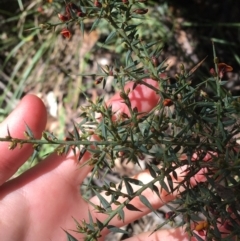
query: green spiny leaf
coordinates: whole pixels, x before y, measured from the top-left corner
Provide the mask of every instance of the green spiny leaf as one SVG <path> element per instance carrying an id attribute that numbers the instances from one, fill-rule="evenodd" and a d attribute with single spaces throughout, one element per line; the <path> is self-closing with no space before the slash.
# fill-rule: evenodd
<path id="1" fill-rule="evenodd" d="M 117 33 L 115 30 L 111 32 L 108 36 L 105 41 L 105 44 L 110 44 L 115 38 L 117 34 Z"/>
<path id="2" fill-rule="evenodd" d="M 139 198 L 142 203 L 153 212 L 158 216 L 158 214 L 154 208 L 152 206 L 146 197 L 142 195 L 139 195 Z"/>
<path id="3" fill-rule="evenodd" d="M 129 234 L 128 232 L 117 227 L 112 225 L 108 225 L 107 228 L 108 229 L 112 232 L 114 233 L 118 233 Z"/>
<path id="4" fill-rule="evenodd" d="M 100 201 L 101 204 L 104 208 L 105 209 L 107 210 L 111 208 L 111 206 L 107 200 L 99 193 L 95 190 L 93 189 L 94 192 Z"/>
<path id="5" fill-rule="evenodd" d="M 156 185 L 152 184 L 153 185 L 149 185 L 149 188 L 158 195 L 159 199 L 160 197 L 160 195 L 159 190 Z"/>
<path id="6" fill-rule="evenodd" d="M 124 222 L 125 216 L 124 212 L 121 208 L 118 212 L 118 214 L 122 221 Z"/>
<path id="7" fill-rule="evenodd" d="M 129 182 L 124 179 L 124 181 L 127 191 L 128 195 L 130 195 L 130 197 L 133 193 L 134 192 L 132 187 L 129 183 Z"/>
<path id="8" fill-rule="evenodd" d="M 124 179 L 128 182 L 129 182 L 136 185 L 142 186 L 145 184 L 143 182 L 137 179 L 125 177 Z"/>
<path id="9" fill-rule="evenodd" d="M 70 241 L 78 241 L 76 238 L 69 233 L 67 231 L 63 230 L 66 234 L 67 236 L 67 240 Z"/>
<path id="10" fill-rule="evenodd" d="M 134 206 L 135 205 L 130 204 L 126 204 L 126 208 L 131 211 L 137 211 L 142 212 L 142 211 Z"/>
<path id="11" fill-rule="evenodd" d="M 25 122 L 26 130 L 28 137 L 31 137 L 29 138 L 34 139 L 34 135 L 30 128 L 27 124 L 28 123 L 26 123 Z"/>

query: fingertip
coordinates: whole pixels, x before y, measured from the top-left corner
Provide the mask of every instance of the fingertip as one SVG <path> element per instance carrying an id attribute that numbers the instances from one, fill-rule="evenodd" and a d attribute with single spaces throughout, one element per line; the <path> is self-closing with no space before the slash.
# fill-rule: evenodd
<path id="1" fill-rule="evenodd" d="M 45 106 L 43 102 L 40 98 L 35 95 L 31 94 L 27 94 L 29 95 L 24 96 L 19 105 L 18 108 L 21 108 L 20 112 L 27 112 L 25 113 L 29 116 L 26 116 L 26 124 L 29 125 L 27 122 L 28 121 L 33 125 L 34 129 L 37 127 L 35 134 L 36 134 L 35 138 L 40 138 L 42 133 L 42 131 L 45 127 L 47 122 L 47 111 Z M 37 130 L 41 130 L 40 132 Z"/>
<path id="2" fill-rule="evenodd" d="M 26 139 L 24 133 L 26 130 L 26 124 L 33 134 L 34 138 L 39 139 L 41 136 L 46 124 L 47 118 L 47 112 L 45 107 L 41 99 L 36 96 L 32 95 L 26 95 L 19 104 L 16 108 L 0 125 L 0 136 L 5 137 L 9 135 L 13 138 Z M 12 176 L 21 165 L 30 157 L 34 150 L 31 144 L 24 144 L 20 149 L 18 145 L 14 150 L 9 150 L 9 142 L 0 142 L 0 153 L 4 153 L 4 155 L 1 155 L 0 162 L 0 184 L 2 183 Z"/>

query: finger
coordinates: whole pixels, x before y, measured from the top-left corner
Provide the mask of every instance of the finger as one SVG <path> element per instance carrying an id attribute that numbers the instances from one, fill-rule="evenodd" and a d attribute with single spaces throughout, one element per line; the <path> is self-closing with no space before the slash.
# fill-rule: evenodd
<path id="1" fill-rule="evenodd" d="M 20 103 L 17 107 L 0 125 L 0 136 L 4 137 L 8 135 L 8 130 L 9 130 L 11 137 L 25 139 L 24 132 L 26 129 L 26 123 L 33 133 L 35 138 L 40 138 L 43 130 L 44 130 L 46 123 L 47 116 L 46 109 L 42 101 L 37 97 L 33 95 L 27 95 L 22 99 Z M 31 155 L 33 151 L 32 145 L 28 144 L 24 144 L 21 149 L 17 147 L 13 150 L 9 150 L 9 143 L 5 142 L 0 142 L 0 151 L 1 155 L 0 160 L 0 185 L 12 176 L 16 171 Z"/>
<path id="2" fill-rule="evenodd" d="M 150 231 L 148 232 L 142 233 L 133 237 L 123 240 L 126 241 L 154 241 L 163 240 L 167 238 L 168 241 L 189 241 L 189 240 L 193 241 L 202 240 L 206 240 L 206 235 L 207 231 L 206 230 L 196 231 L 193 224 L 192 223 L 191 227 L 195 236 L 196 237 L 190 237 L 188 233 L 185 231 L 185 227 L 183 227 L 168 229 L 159 230 L 155 232 Z M 218 225 L 219 231 L 222 232 L 222 238 L 226 237 L 230 232 L 222 226 Z M 231 240 L 235 240 L 235 236 L 234 238 L 230 239 Z"/>
<path id="3" fill-rule="evenodd" d="M 136 107 L 138 110 L 138 112 L 148 112 L 150 111 L 156 106 L 160 99 L 160 96 L 152 89 L 142 84 L 138 84 L 133 90 L 134 84 L 134 82 L 129 82 L 124 88 L 126 92 L 129 88 L 130 90 L 128 96 L 130 100 L 132 109 Z M 120 113 L 124 113 L 128 115 L 129 115 L 129 110 L 127 106 L 123 101 L 123 100 L 120 95 L 120 93 L 116 93 L 107 103 L 107 106 L 112 106 L 112 110 L 117 114 Z M 148 84 L 153 86 L 154 88 L 158 88 L 158 82 L 151 79 L 145 79 L 144 81 Z"/>
<path id="4" fill-rule="evenodd" d="M 133 91 L 133 88 L 134 82 L 130 82 L 123 88 L 127 89 L 125 90 L 130 89 L 129 98 L 131 102 L 132 108 L 137 107 L 139 112 L 149 112 L 150 110 L 156 106 L 160 98 L 158 94 L 155 91 L 144 85 L 137 85 L 135 89 Z M 111 105 L 114 112 L 124 112 L 128 115 L 129 111 L 125 103 L 123 103 L 123 99 L 121 98 L 119 93 L 116 93 L 107 103 L 108 106 Z M 92 168 L 92 166 L 87 165 L 83 167 L 83 171 L 81 166 L 79 169 L 80 176 L 77 172 L 75 176 L 77 179 L 79 184 L 81 184 L 83 180 L 83 176 L 84 177 L 89 173 Z M 86 162 L 90 159 L 91 155 L 88 151 L 84 156 L 85 157 L 81 158 L 80 166 Z M 148 84 L 151 85 L 156 88 L 158 87 L 158 83 L 155 81 L 151 79 L 147 79 L 143 80 Z M 100 141 L 100 139 L 95 135 L 93 135 L 91 139 L 93 141 Z M 76 166 L 73 167 L 76 168 Z"/>
<path id="5" fill-rule="evenodd" d="M 196 241 L 196 238 L 193 237 L 190 239 L 188 234 L 185 231 L 183 227 L 179 227 L 181 228 L 166 229 L 157 231 L 153 233 L 152 232 L 148 232 L 142 233 L 133 237 L 123 240 L 126 241 L 158 241 L 162 240 L 173 241 L 187 241 L 191 240 L 192 241 Z"/>
<path id="6" fill-rule="evenodd" d="M 130 89 L 129 97 L 133 108 L 136 107 L 138 108 L 139 112 L 147 112 L 151 110 L 158 103 L 159 99 L 159 95 L 153 90 L 149 88 L 144 85 L 137 85 L 133 91 L 134 82 L 129 82 L 125 87 L 125 89 Z M 113 111 L 129 113 L 129 111 L 126 105 L 123 101 L 118 92 L 107 102 L 107 105 L 112 105 Z M 25 97 L 22 101 L 22 105 L 20 105 L 20 110 L 18 109 L 15 110 L 5 123 L 1 130 L 5 128 L 5 135 L 7 135 L 7 123 L 14 122 L 15 117 L 15 113 L 18 114 L 19 110 L 23 117 L 25 114 L 27 119 L 28 115 L 22 111 L 26 111 L 27 105 L 25 109 L 22 106 L 26 103 L 32 107 L 31 102 L 29 103 Z M 23 120 L 21 124 L 11 127 L 13 125 L 8 125 L 12 136 L 15 136 L 20 138 L 23 137 L 23 132 L 25 129 L 25 125 Z M 11 174 L 5 175 L 8 177 L 1 179 L 5 180 L 12 175 L 15 171 L 31 153 L 31 151 L 29 155 L 29 151 L 30 149 L 28 145 L 28 152 L 24 151 L 24 155 L 20 156 L 23 158 L 17 160 L 18 165 L 15 165 L 15 167 L 12 167 Z M 19 154 L 19 150 L 14 150 L 15 151 L 10 153 L 12 154 L 5 157 L 14 161 Z M 145 82 L 151 85 L 156 88 L 158 87 L 158 83 L 155 81 L 150 79 L 146 79 Z M 41 118 L 35 114 L 30 115 L 30 121 L 35 121 Z M 36 123 L 30 124 L 28 120 L 24 120 L 33 131 L 34 134 L 34 129 Z M 82 159 L 81 163 L 86 162 L 90 157 L 89 153 L 86 153 L 84 159 Z M 92 167 L 88 167 L 83 170 L 85 174 L 89 172 Z M 0 167 L 1 171 L 1 166 L 5 165 L 10 162 L 5 159 L 5 161 L 0 161 L 3 163 Z M 86 176 L 81 174 L 78 180 L 79 184 L 82 182 L 82 176 Z M 8 148 L 8 144 L 5 143 L 4 148 Z M 77 169 L 75 164 L 71 167 L 74 169 Z M 78 173 L 73 177 L 79 177 Z M 36 106 L 35 111 L 40 107 Z M 40 110 L 37 114 L 42 112 Z M 9 118 L 12 116 L 14 117 L 11 119 Z M 84 173 L 80 170 L 79 170 L 82 174 Z M 34 96 L 30 96 L 30 97 L 34 98 Z M 30 109 L 28 113 L 31 113 Z M 13 153 L 17 153 L 14 156 Z"/>
<path id="7" fill-rule="evenodd" d="M 142 195 L 146 197 L 154 209 L 158 209 L 167 203 L 175 199 L 179 194 L 185 190 L 183 184 L 173 192 L 169 192 L 160 186 L 159 182 L 154 183 L 158 187 L 160 197 L 154 192 L 149 188 L 142 192 Z M 151 210 L 142 203 L 138 196 L 129 203 L 138 209 L 142 212 L 136 211 L 130 211 L 125 208 L 123 209 L 124 213 L 124 221 L 119 219 L 115 216 L 111 221 L 111 225 L 117 226 L 119 227 L 125 225 L 134 221 L 151 212 Z M 172 174 L 170 175 L 172 179 L 173 183 L 173 189 L 175 189 L 178 185 L 180 183 L 184 180 L 187 173 L 187 166 L 182 167 L 175 170 L 178 177 L 176 181 Z M 200 182 L 206 181 L 204 174 L 206 170 L 202 168 L 195 176 L 190 179 L 190 183 L 191 187 L 195 186 Z M 153 180 L 153 178 L 148 171 L 144 171 L 134 177 L 142 182 L 147 185 L 149 183 Z M 99 213 L 93 212 L 95 217 L 102 222 L 106 219 L 107 215 Z M 93 197 L 90 201 L 96 205 L 101 205 L 99 200 L 97 197 Z M 102 195 L 107 201 L 111 202 L 111 196 L 107 196 L 103 192 Z M 132 185 L 133 191 L 135 192 L 139 190 L 140 186 Z M 127 198 L 119 197 L 117 201 L 123 203 Z M 127 193 L 127 189 L 123 186 L 121 193 Z M 166 177 L 163 182 L 168 186 L 168 181 Z M 112 205 L 113 210 L 119 207 L 116 205 Z M 89 209 L 93 210 L 93 208 L 89 203 Z M 105 229 L 104 233 L 108 232 Z"/>
<path id="8" fill-rule="evenodd" d="M 141 112 L 148 112 L 157 105 L 157 104 L 159 100 L 159 96 L 155 91 L 144 85 L 137 85 L 137 86 L 133 91 L 133 87 L 134 83 L 130 82 L 123 88 L 127 89 L 131 89 L 129 96 L 132 106 L 132 108 L 137 107 L 140 113 Z M 91 157 L 91 154 L 87 151 L 80 162 L 80 169 L 77 165 L 76 167 L 77 160 L 75 163 L 72 167 L 75 172 L 74 179 L 75 177 L 79 185 L 80 184 L 81 184 L 83 180 L 93 167 L 88 165 L 81 167 L 81 165 L 88 161 Z M 112 107 L 113 111 L 129 113 L 129 111 L 125 103 L 123 103 L 123 99 L 121 98 L 119 93 L 117 93 L 107 102 L 107 106 L 112 105 Z M 151 79 L 145 79 L 147 80 L 143 80 L 148 84 L 151 85 L 156 88 L 158 87 L 158 83 L 155 81 Z M 100 141 L 100 139 L 95 135 L 91 136 L 91 141 Z M 78 168 L 78 172 L 76 172 L 76 168 Z M 65 174 L 68 175 L 66 171 L 65 170 Z"/>

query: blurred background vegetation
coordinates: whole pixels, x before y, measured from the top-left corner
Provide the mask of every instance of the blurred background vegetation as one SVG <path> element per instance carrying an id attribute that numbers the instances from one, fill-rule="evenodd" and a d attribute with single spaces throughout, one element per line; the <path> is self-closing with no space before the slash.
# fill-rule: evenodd
<path id="1" fill-rule="evenodd" d="M 54 31 L 40 30 L 39 25 L 49 22 L 54 23 L 61 22 L 58 18 L 58 13 L 64 13 L 66 2 L 61 0 L 0 0 L 0 121 L 2 121 L 15 106 L 22 97 L 28 93 L 36 94 L 44 101 L 48 109 L 49 118 L 48 119 L 47 130 L 54 133 L 61 138 L 65 136 L 65 132 L 70 125 L 72 119 L 76 120 L 79 115 L 79 107 L 85 103 L 83 92 L 93 100 L 103 93 L 108 99 L 114 92 L 109 80 L 104 91 L 101 86 L 95 86 L 95 76 L 85 77 L 78 74 L 99 72 L 99 66 L 113 66 L 120 65 L 124 60 L 124 46 L 117 38 L 110 47 L 104 46 L 104 42 L 112 30 L 109 24 L 102 20 L 96 30 L 90 31 L 93 21 L 89 19 L 84 20 L 85 28 L 84 37 L 79 25 L 68 26 L 73 34 L 70 40 L 62 38 L 60 32 L 64 25 L 56 27 Z M 173 80 L 181 62 L 189 69 L 208 56 L 204 63 L 198 71 L 198 74 L 194 76 L 193 83 L 209 74 L 209 69 L 213 67 L 212 41 L 214 41 L 220 62 L 224 62 L 233 67 L 233 72 L 228 73 L 228 81 L 226 85 L 235 95 L 239 95 L 240 87 L 239 73 L 240 57 L 240 10 L 238 1 L 234 0 L 217 1 L 207 0 L 169 0 L 149 1 L 145 2 L 145 8 L 149 8 L 146 21 L 134 20 L 142 25 L 138 33 L 145 41 L 162 40 L 162 53 L 158 60 L 168 63 L 167 73 Z M 87 0 L 72 0 L 75 4 L 80 5 Z M 48 148 L 44 153 L 50 152 L 53 148 Z M 25 165 L 21 171 L 27 168 Z M 149 223 L 149 219 L 143 222 Z"/>
<path id="2" fill-rule="evenodd" d="M 91 32 L 89 31 L 93 20 L 85 20 L 85 33 L 83 37 L 79 26 L 70 26 L 74 36 L 69 40 L 63 39 L 59 33 L 62 27 L 57 27 L 54 31 L 42 30 L 38 29 L 39 24 L 48 22 L 55 23 L 60 21 L 57 16 L 58 13 L 64 13 L 65 1 L 56 0 L 0 0 L 0 89 L 1 93 L 0 100 L 0 116 L 1 120 L 7 115 L 21 97 L 27 93 L 33 93 L 39 95 L 48 105 L 50 118 L 49 125 L 59 118 L 64 122 L 76 116 L 78 107 L 85 100 L 81 92 L 85 92 L 94 99 L 103 91 L 99 88 L 95 88 L 93 77 L 87 78 L 76 75 L 84 73 L 97 73 L 99 65 L 113 65 L 122 61 L 123 45 L 116 40 L 111 47 L 105 48 L 103 43 L 112 29 L 106 22 L 102 21 L 97 29 Z M 144 40 L 161 40 L 163 49 L 160 58 L 168 63 L 168 75 L 173 77 L 180 63 L 185 63 L 189 68 L 207 56 L 206 60 L 199 76 L 206 74 L 212 66 L 212 49 L 211 40 L 214 40 L 220 61 L 233 66 L 234 72 L 230 74 L 231 80 L 229 87 L 238 92 L 239 84 L 238 74 L 240 61 L 239 51 L 240 31 L 240 11 L 237 1 L 232 0 L 220 1 L 204 1 L 200 0 L 186 1 L 168 0 L 170 1 L 147 1 L 145 5 L 149 10 L 147 20 L 141 23 L 139 34 Z M 112 90 L 109 85 L 106 91 L 110 94 Z M 77 5 L 81 5 L 81 1 L 74 1 Z"/>

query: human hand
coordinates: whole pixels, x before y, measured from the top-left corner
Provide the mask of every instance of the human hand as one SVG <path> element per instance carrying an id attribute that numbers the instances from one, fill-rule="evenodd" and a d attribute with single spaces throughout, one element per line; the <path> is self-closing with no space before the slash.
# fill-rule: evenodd
<path id="1" fill-rule="evenodd" d="M 0 143 L 0 151 L 1 155 L 0 162 L 0 200 L 0 240 L 7 241 L 41 241 L 45 240 L 58 241 L 66 241 L 66 235 L 62 229 L 66 230 L 79 240 L 84 237 L 80 234 L 70 231 L 76 229 L 73 217 L 80 222 L 84 220 L 88 221 L 89 217 L 88 213 L 90 209 L 92 217 L 104 222 L 106 215 L 98 213 L 84 200 L 79 192 L 79 186 L 93 167 L 86 165 L 80 168 L 76 157 L 71 152 L 66 156 L 58 156 L 55 152 L 43 161 L 17 178 L 7 181 L 28 158 L 31 154 L 33 150 L 30 144 L 26 144 L 20 149 L 17 148 L 12 151 L 8 150 L 8 143 Z M 0 126 L 0 136 L 6 136 L 9 128 L 11 136 L 19 138 L 24 138 L 23 133 L 25 129 L 25 122 L 29 126 L 36 138 L 40 138 L 46 123 L 46 110 L 40 99 L 32 95 L 25 96 L 20 104 Z M 148 112 L 158 103 L 159 97 L 155 92 L 143 85 L 138 85 L 129 95 L 133 107 L 137 107 L 139 112 Z M 181 227 L 177 229 L 159 231 L 150 236 L 149 233 L 139 235 L 130 239 L 131 241 L 138 240 L 161 240 L 161 237 L 168 237 L 168 240 L 188 240 L 188 236 Z M 119 227 L 131 222 L 150 212 L 150 210 L 140 202 L 138 198 L 134 198 L 130 203 L 143 212 L 136 212 L 125 209 L 125 218 L 124 222 L 115 218 L 111 221 L 111 225 Z M 157 209 L 169 201 L 173 200 L 178 195 L 178 191 L 170 194 L 165 191 L 158 186 L 161 199 L 149 189 L 145 190 L 143 195 L 147 197 L 152 206 Z M 113 111 L 128 112 L 118 93 L 107 103 L 112 105 Z M 144 183 L 148 183 L 152 178 L 147 171 L 139 174 L 135 177 Z M 199 173 L 191 180 L 192 187 L 200 181 L 204 181 L 204 176 Z M 90 154 L 86 153 L 81 160 L 81 164 L 89 160 Z M 89 201 L 97 205 L 99 204 L 98 198 L 94 197 Z M 181 182 L 184 175 L 178 175 L 179 178 L 173 183 Z M 146 80 L 151 84 L 156 86 L 156 82 L 152 80 Z M 103 239 L 107 232 L 105 229 L 102 234 Z M 183 174 L 184 170 L 179 168 L 178 172 Z M 131 82 L 126 88 L 132 87 Z M 132 187 L 136 190 L 138 187 Z M 106 200 L 110 198 L 105 196 Z"/>

